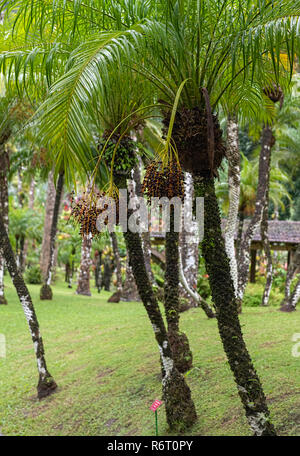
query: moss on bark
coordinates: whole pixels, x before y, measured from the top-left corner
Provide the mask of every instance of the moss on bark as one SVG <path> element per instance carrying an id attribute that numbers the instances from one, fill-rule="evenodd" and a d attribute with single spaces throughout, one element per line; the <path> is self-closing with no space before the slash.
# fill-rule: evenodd
<path id="1" fill-rule="evenodd" d="M 187 336 L 179 331 L 179 310 L 180 306 L 179 297 L 179 252 L 178 248 L 179 240 L 179 233 L 175 232 L 174 221 L 174 207 L 170 206 L 170 231 L 166 233 L 166 239 L 165 243 L 166 253 L 165 281 L 164 288 L 164 304 L 168 328 L 168 334 L 171 347 L 174 357 L 175 365 L 179 372 L 183 373 L 191 369 L 193 357 L 189 346 L 189 342 Z"/>
<path id="2" fill-rule="evenodd" d="M 159 348 L 162 365 L 162 375 L 163 397 L 165 404 L 167 422 L 171 430 L 175 432 L 180 432 L 195 423 L 197 416 L 194 404 L 191 397 L 191 392 L 184 378 L 178 371 L 175 365 L 169 339 L 160 310 L 147 274 L 140 235 L 129 230 L 123 232 L 130 263 L 140 297 L 145 307 L 154 332 L 155 338 Z M 126 179 L 118 177 L 115 181 L 119 189 L 126 188 Z M 128 218 L 133 215 L 133 211 L 129 208 L 127 216 Z"/>
<path id="3" fill-rule="evenodd" d="M 55 390 L 57 386 L 53 378 L 50 374 L 47 369 L 45 357 L 43 341 L 40 332 L 39 325 L 35 311 L 30 294 L 22 276 L 17 266 L 14 255 L 6 230 L 1 213 L 0 214 L 0 250 L 4 258 L 13 283 L 23 308 L 24 312 L 30 331 L 35 352 L 39 376 L 39 380 L 37 388 L 38 398 L 41 398 L 49 395 Z"/>
<path id="4" fill-rule="evenodd" d="M 213 301 L 215 305 L 219 331 L 223 345 L 226 354 L 237 385 L 239 395 L 243 404 L 249 424 L 255 435 L 275 435 L 275 430 L 269 418 L 270 415 L 260 380 L 256 372 L 244 341 L 238 315 L 237 306 L 232 279 L 231 278 L 229 261 L 225 249 L 224 240 L 222 236 L 220 214 L 214 187 L 214 180 L 210 177 L 195 177 L 196 196 L 204 196 L 204 236 L 202 244 L 202 250 L 210 283 Z"/>

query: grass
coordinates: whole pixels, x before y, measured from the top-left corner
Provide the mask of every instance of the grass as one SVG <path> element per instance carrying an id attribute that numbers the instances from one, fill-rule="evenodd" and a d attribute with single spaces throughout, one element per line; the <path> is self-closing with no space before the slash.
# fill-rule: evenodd
<path id="1" fill-rule="evenodd" d="M 102 292 L 99 296 L 94 289 L 92 298 L 77 296 L 60 281 L 54 286 L 54 300 L 50 302 L 39 302 L 39 286 L 29 286 L 35 304 L 45 345 L 48 367 L 59 386 L 57 393 L 41 401 L 36 400 L 37 371 L 31 341 L 22 310 L 11 283 L 7 280 L 6 296 L 9 302 L 9 306 L 0 306 L 0 333 L 5 334 L 7 345 L 7 357 L 0 360 L 0 433 L 7 435 L 154 435 L 154 415 L 148 408 L 154 400 L 161 397 L 160 368 L 158 352 L 147 316 L 141 303 L 128 303 L 110 304 L 106 302 L 110 293 Z M 247 344 L 267 395 L 273 421 L 280 435 L 300 435 L 300 358 L 291 357 L 293 333 L 300 333 L 300 311 L 285 315 L 272 306 L 268 308 L 245 307 L 241 319 Z M 250 435 L 232 375 L 225 357 L 219 337 L 215 320 L 208 320 L 201 309 L 192 309 L 181 315 L 181 327 L 188 335 L 194 356 L 194 368 L 187 377 L 199 417 L 198 422 L 187 435 Z M 160 435 L 168 435 L 163 406 L 159 411 L 159 425 Z M 252 289 L 257 292 L 257 284 Z"/>

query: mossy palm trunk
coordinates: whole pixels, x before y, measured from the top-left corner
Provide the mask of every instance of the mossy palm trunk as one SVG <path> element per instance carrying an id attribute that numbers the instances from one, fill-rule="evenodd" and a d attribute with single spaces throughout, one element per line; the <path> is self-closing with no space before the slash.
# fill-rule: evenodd
<path id="1" fill-rule="evenodd" d="M 53 264 L 54 266 L 55 244 L 59 212 L 62 195 L 64 182 L 64 173 L 60 172 L 58 177 L 53 215 L 51 224 L 50 241 L 49 261 L 45 278 L 44 283 L 40 291 L 40 300 L 52 300 L 53 295 L 52 294 L 51 283 Z"/>
<path id="2" fill-rule="evenodd" d="M 244 341 L 238 315 L 237 301 L 235 295 L 231 274 L 229 260 L 226 254 L 224 240 L 222 236 L 220 214 L 214 186 L 214 179 L 210 177 L 194 177 L 196 196 L 204 197 L 204 237 L 202 243 L 202 250 L 211 287 L 213 301 L 215 305 L 219 330 L 224 349 L 230 366 L 233 373 L 240 397 L 245 410 L 248 422 L 254 434 L 258 436 L 275 435 L 275 430 L 269 419 L 269 412 L 260 380 L 256 372 Z"/>
<path id="3" fill-rule="evenodd" d="M 39 375 L 39 380 L 37 388 L 39 398 L 45 397 L 52 393 L 56 389 L 57 385 L 47 369 L 45 358 L 44 348 L 42 338 L 40 333 L 39 326 L 30 294 L 28 290 L 21 274 L 17 266 L 11 245 L 8 236 L 2 215 L 0 213 L 0 250 L 4 258 L 10 275 L 23 308 L 26 319 L 28 323 L 34 347 Z"/>
<path id="4" fill-rule="evenodd" d="M 121 259 L 118 244 L 117 236 L 115 232 L 110 233 L 110 234 L 113 251 L 114 257 L 114 262 L 116 269 L 117 289 L 115 293 L 109 298 L 108 302 L 116 302 L 116 303 L 120 301 L 122 293 L 122 272 Z"/>
<path id="5" fill-rule="evenodd" d="M 170 230 L 166 234 L 166 239 L 165 243 L 166 253 L 165 283 L 164 288 L 164 303 L 168 329 L 168 336 L 173 353 L 175 365 L 179 372 L 184 373 L 191 369 L 192 365 L 192 353 L 189 346 L 189 342 L 187 336 L 179 330 L 179 246 L 179 233 L 175 231 L 174 212 L 174 208 L 171 204 L 170 211 Z"/>
<path id="6" fill-rule="evenodd" d="M 190 390 L 183 377 L 176 368 L 166 328 L 146 270 L 142 245 L 140 234 L 124 230 L 124 236 L 130 263 L 140 297 L 144 305 L 153 329 L 156 341 L 158 345 L 162 364 L 162 372 L 163 400 L 165 401 L 166 415 L 168 424 L 172 430 L 181 431 L 191 426 L 196 421 L 197 417 Z M 126 178 L 117 178 L 116 182 L 119 188 L 126 188 Z M 129 209 L 127 215 L 128 220 L 133 214 L 133 210 Z"/>

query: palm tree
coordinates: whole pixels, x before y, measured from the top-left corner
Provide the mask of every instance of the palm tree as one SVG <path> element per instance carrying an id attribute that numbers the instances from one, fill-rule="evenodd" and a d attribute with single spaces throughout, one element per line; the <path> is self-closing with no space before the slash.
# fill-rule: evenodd
<path id="1" fill-rule="evenodd" d="M 66 10 L 64 2 L 54 1 L 39 9 L 41 2 L 37 1 L 29 7 L 26 1 L 10 2 L 8 8 L 18 6 L 17 23 L 27 24 L 26 31 L 42 30 L 41 24 L 52 15 L 50 34 L 61 33 L 62 41 L 70 36 L 78 38 L 81 31 L 86 38 L 88 26 L 94 31 L 100 23 L 99 17 L 103 18 L 103 27 L 113 24 L 119 31 L 98 33 L 81 45 L 72 56 L 70 71 L 53 85 L 48 103 L 43 106 L 47 115 L 42 116 L 44 130 L 42 136 L 56 142 L 58 169 L 63 162 L 66 173 L 71 176 L 74 169 L 85 171 L 87 145 L 91 137 L 86 127 L 85 117 L 95 93 L 94 85 L 107 66 L 107 61 L 115 61 L 120 66 L 120 52 L 133 56 L 129 65 L 147 77 L 165 106 L 162 112 L 166 129 L 170 127 L 172 107 L 180 86 L 186 81 L 182 91 L 174 124 L 171 129 L 173 139 L 182 168 L 193 173 L 196 195 L 205 197 L 204 238 L 202 248 L 216 309 L 220 334 L 250 426 L 255 435 L 273 435 L 275 431 L 269 419 L 269 413 L 263 391 L 244 342 L 238 318 L 236 301 L 229 264 L 221 231 L 221 223 L 214 185 L 214 178 L 225 154 L 222 136 L 217 117 L 213 113 L 228 88 L 233 86 L 240 75 L 247 79 L 255 74 L 264 86 L 268 85 L 269 79 L 265 64 L 271 61 L 274 73 L 273 79 L 277 79 L 280 65 L 280 50 L 285 47 L 293 48 L 297 31 L 300 0 L 276 1 L 267 3 L 254 0 L 250 2 L 225 0 L 221 3 L 167 0 L 150 2 L 157 19 L 149 19 L 132 26 L 132 20 L 143 19 L 148 13 L 148 2 L 138 1 L 138 8 L 132 8 L 132 14 L 127 14 L 129 2 L 115 9 L 109 1 L 107 10 L 101 9 L 103 4 L 97 6 L 95 13 L 92 0 L 76 9 L 74 18 Z M 138 255 L 143 256 L 137 234 L 126 232 L 125 237 L 137 283 L 144 277 L 144 268 L 137 270 Z M 27 58 L 30 51 L 24 52 L 14 69 L 32 67 L 32 60 Z M 177 376 L 166 361 L 169 356 L 160 345 L 164 364 L 169 379 Z M 143 300 L 156 305 L 148 293 L 148 280 L 139 291 Z M 45 50 L 52 58 L 46 59 L 48 70 L 56 52 Z M 167 342 L 167 338 L 161 337 L 163 328 L 160 323 L 158 343 Z M 2 62 L 16 55 L 12 53 L 3 55 Z M 291 67 L 293 66 L 293 54 L 289 52 Z M 125 65 L 124 80 L 129 66 Z"/>

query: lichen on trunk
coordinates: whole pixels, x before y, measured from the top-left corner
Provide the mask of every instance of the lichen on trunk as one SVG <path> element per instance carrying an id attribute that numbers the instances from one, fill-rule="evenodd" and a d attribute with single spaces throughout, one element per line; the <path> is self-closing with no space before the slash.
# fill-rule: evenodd
<path id="1" fill-rule="evenodd" d="M 235 295 L 237 298 L 238 294 L 238 272 L 236 255 L 234 239 L 235 239 L 235 233 L 239 209 L 240 185 L 240 157 L 238 133 L 238 123 L 235 116 L 229 115 L 227 121 L 227 148 L 226 155 L 228 162 L 228 176 L 229 198 L 229 207 L 226 225 L 225 228 L 225 246 L 227 255 L 229 259 L 231 275 L 234 287 Z"/>
<path id="2" fill-rule="evenodd" d="M 40 399 L 49 395 L 57 388 L 57 386 L 53 378 L 47 369 L 45 358 L 44 347 L 37 318 L 30 294 L 22 276 L 17 266 L 11 245 L 7 233 L 1 213 L 0 215 L 0 250 L 5 260 L 8 270 L 22 306 L 30 331 L 34 347 L 37 363 L 39 378 L 37 389 L 38 395 Z"/>
<path id="3" fill-rule="evenodd" d="M 238 294 L 240 301 L 242 301 L 248 280 L 250 260 L 250 249 L 251 243 L 254 233 L 260 226 L 266 201 L 269 183 L 270 169 L 271 151 L 275 141 L 271 128 L 268 125 L 263 130 L 261 144 L 261 149 L 259 163 L 259 176 L 254 215 L 253 216 L 243 237 L 240 248 L 238 267 L 239 274 L 238 281 Z"/>
<path id="4" fill-rule="evenodd" d="M 126 245 L 130 263 L 140 297 L 146 310 L 153 329 L 156 341 L 159 349 L 162 366 L 162 376 L 163 398 L 165 402 L 166 416 L 169 427 L 174 431 L 180 432 L 188 428 L 195 423 L 197 417 L 195 407 L 191 397 L 191 392 L 184 378 L 178 371 L 175 366 L 173 355 L 164 322 L 146 270 L 140 234 L 125 230 L 123 233 Z M 126 178 L 115 175 L 115 182 L 119 188 L 126 188 Z M 129 209 L 127 214 L 128 220 L 133 214 L 133 210 Z"/>
<path id="5" fill-rule="evenodd" d="M 191 369 L 192 365 L 192 353 L 189 346 L 188 336 L 179 330 L 179 260 L 179 233 L 175 231 L 174 210 L 174 206 L 171 204 L 170 211 L 170 230 L 166 232 L 165 248 L 166 254 L 165 280 L 164 285 L 164 304 L 168 328 L 168 336 L 173 353 L 175 365 L 179 372 L 184 373 Z"/>
<path id="6" fill-rule="evenodd" d="M 51 224 L 50 240 L 50 244 L 49 261 L 46 274 L 45 279 L 40 291 L 40 300 L 52 300 L 53 295 L 51 287 L 52 271 L 54 263 L 55 247 L 55 243 L 57 228 L 59 212 L 60 205 L 61 201 L 64 182 L 64 172 L 60 172 L 59 174 L 56 191 L 55 202 Z"/>
<path id="7" fill-rule="evenodd" d="M 239 395 L 243 404 L 249 424 L 254 434 L 258 436 L 265 435 L 275 435 L 275 430 L 270 420 L 270 415 L 260 380 L 255 370 L 244 340 L 238 316 L 238 309 L 231 274 L 230 267 L 222 235 L 220 214 L 214 186 L 214 179 L 209 175 L 194 178 L 196 192 L 196 196 L 204 197 L 204 237 L 202 243 L 202 251 L 209 277 L 213 300 L 216 310 L 219 331 L 223 345 L 226 354 L 237 385 Z"/>

